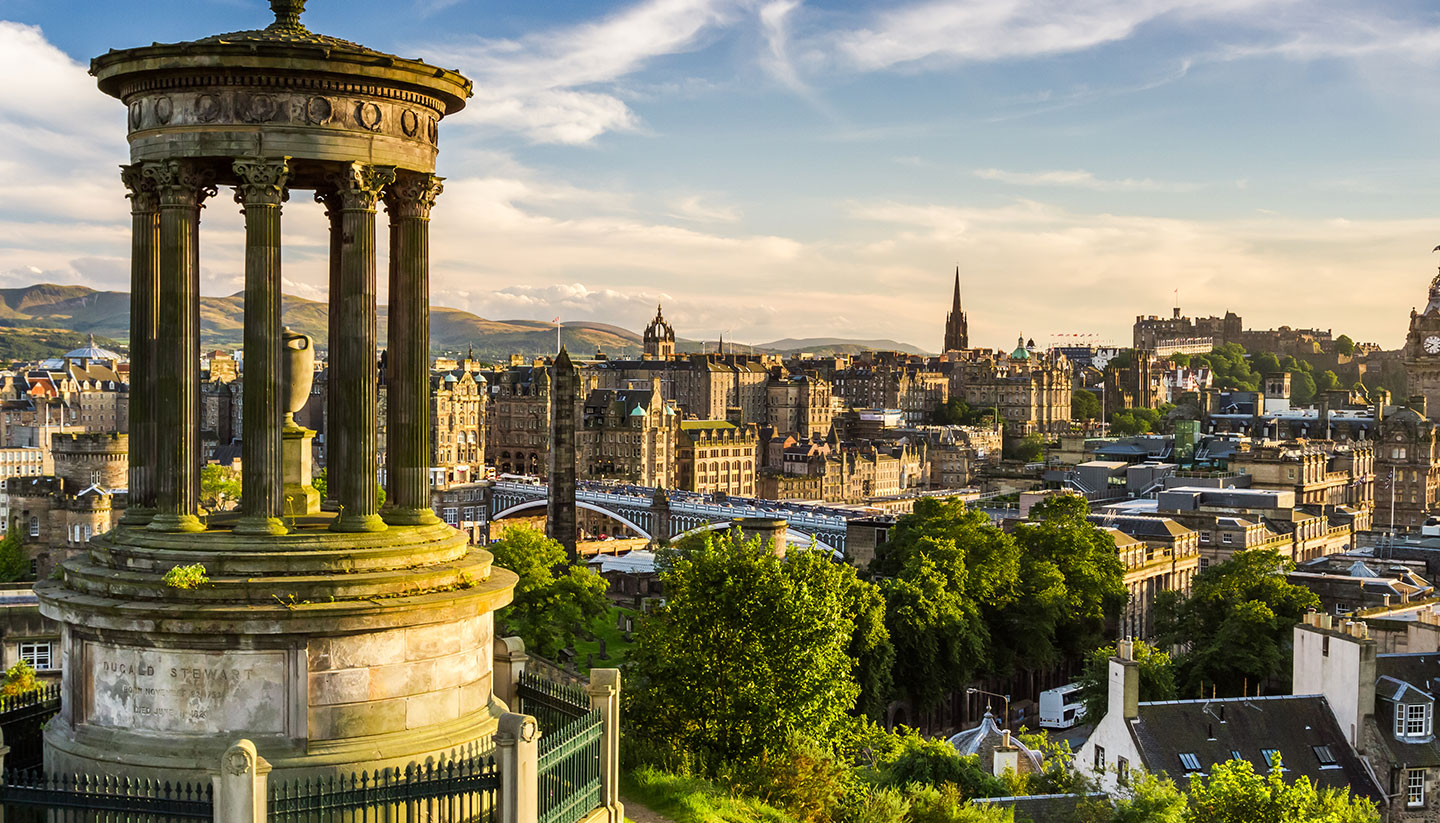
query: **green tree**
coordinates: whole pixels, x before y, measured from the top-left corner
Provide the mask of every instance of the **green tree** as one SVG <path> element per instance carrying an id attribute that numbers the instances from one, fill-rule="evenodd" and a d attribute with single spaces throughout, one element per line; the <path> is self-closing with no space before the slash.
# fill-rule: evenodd
<path id="1" fill-rule="evenodd" d="M 907 738 L 897 757 L 881 769 L 879 785 L 902 787 L 914 784 L 937 787 L 951 784 L 960 788 L 962 796 L 967 798 L 999 796 L 1004 794 L 1005 785 L 980 765 L 978 755 L 962 756 L 947 741 L 940 739 L 929 739 L 916 736 Z"/>
<path id="2" fill-rule="evenodd" d="M 1254 372 L 1264 375 L 1282 371 L 1282 366 L 1280 360 L 1274 353 L 1265 352 L 1254 355 L 1251 362 L 1251 367 Z"/>
<path id="3" fill-rule="evenodd" d="M 1032 434 L 1019 438 L 1006 438 L 1004 444 L 1005 456 L 1009 459 L 1023 461 L 1029 463 L 1038 461 L 1043 457 L 1045 444 L 1043 437 L 1038 434 Z"/>
<path id="4" fill-rule="evenodd" d="M 202 467 L 200 482 L 200 505 L 210 511 L 224 511 L 233 509 L 240 503 L 241 487 L 240 473 L 231 467 L 210 463 Z"/>
<path id="5" fill-rule="evenodd" d="M 1072 393 L 1071 420 L 1095 420 L 1100 419 L 1103 413 L 1100 403 L 1094 392 L 1084 389 L 1077 389 Z"/>
<path id="6" fill-rule="evenodd" d="M 1169 361 L 1173 366 L 1181 368 L 1188 367 L 1191 363 L 1191 355 L 1186 353 L 1174 353 L 1169 356 Z"/>
<path id="7" fill-rule="evenodd" d="M 35 691 L 40 688 L 35 671 L 29 662 L 22 659 L 18 661 L 5 671 L 3 683 L 0 687 L 0 696 L 8 697 Z"/>
<path id="8" fill-rule="evenodd" d="M 1333 370 L 1325 370 L 1316 380 L 1316 387 L 1318 392 L 1331 391 L 1341 387 L 1340 381 L 1338 376 Z"/>
<path id="9" fill-rule="evenodd" d="M 852 574 L 848 576 L 847 609 L 854 623 L 854 629 L 847 653 L 855 662 L 854 677 L 860 689 L 854 711 L 876 721 L 882 720 L 894 691 L 893 672 L 895 661 L 895 649 L 886 623 L 885 598 L 879 587 Z"/>
<path id="10" fill-rule="evenodd" d="M 1139 700 L 1144 701 L 1159 701 L 1176 699 L 1175 665 L 1169 653 L 1143 641 L 1134 641 L 1132 654 L 1138 665 L 1139 681 Z M 1116 646 L 1112 644 L 1090 652 L 1078 682 L 1081 688 L 1080 695 L 1087 723 L 1096 723 L 1106 714 L 1108 707 L 1108 660 L 1116 654 Z"/>
<path id="11" fill-rule="evenodd" d="M 1062 659 L 1078 660 L 1103 640 L 1107 623 L 1117 617 L 1129 597 L 1123 583 L 1124 571 L 1112 537 L 1086 520 L 1090 510 L 1086 501 L 1078 495 L 1055 495 L 1031 510 L 1031 521 L 1016 528 L 1014 537 L 1022 552 L 1020 571 L 1021 597 L 1005 612 L 1006 630 L 992 630 L 992 635 L 1028 640 L 1029 650 L 1016 643 L 1007 644 L 1028 667 L 1037 668 L 1057 663 Z"/>
<path id="12" fill-rule="evenodd" d="M 744 540 L 738 529 L 725 534 L 708 533 L 661 552 L 660 567 L 667 603 L 642 623 L 636 645 L 630 652 L 631 678 L 626 711 L 635 737 L 653 746 L 694 753 L 712 761 L 737 762 L 758 756 L 778 741 L 795 739 L 828 740 L 855 704 L 861 690 L 853 678 L 854 662 L 848 654 L 855 632 L 847 598 L 855 570 L 832 560 L 828 551 L 792 548 L 783 559 L 757 539 Z"/>
<path id="13" fill-rule="evenodd" d="M 1112 796 L 1082 800 L 1077 811 L 1077 823 L 1186 823 L 1187 797 L 1168 778 L 1136 769 Z"/>
<path id="14" fill-rule="evenodd" d="M 1316 380 L 1306 372 L 1297 370 L 1290 373 L 1291 377 L 1291 401 L 1297 405 L 1310 404 L 1314 399 L 1317 392 Z"/>
<path id="15" fill-rule="evenodd" d="M 29 563 L 22 541 L 20 521 L 17 517 L 4 535 L 0 537 L 0 583 L 9 583 L 19 581 L 29 573 Z"/>
<path id="16" fill-rule="evenodd" d="M 1156 599 L 1156 624 L 1159 646 L 1191 644 L 1178 661 L 1180 694 L 1192 695 L 1214 687 L 1220 696 L 1237 696 L 1267 680 L 1288 684 L 1293 629 L 1308 609 L 1319 606 L 1319 599 L 1312 591 L 1289 582 L 1286 575 L 1294 565 L 1274 550 L 1237 551 L 1228 561 L 1212 566 L 1194 579 L 1189 597 L 1176 591 L 1162 592 Z"/>
<path id="17" fill-rule="evenodd" d="M 505 632 L 520 636 L 529 648 L 541 655 L 554 656 L 561 649 L 573 643 L 578 632 L 596 618 L 607 613 L 606 581 L 588 567 L 569 564 L 564 546 L 531 528 L 511 527 L 506 529 L 501 538 L 486 547 L 494 557 L 495 564 L 516 573 L 519 578 L 512 603 L 499 611 L 497 616 Z"/>
<path id="18" fill-rule="evenodd" d="M 1338 353 L 1345 356 L 1353 356 L 1355 349 L 1355 344 L 1352 338 L 1342 333 L 1335 341 L 1335 348 Z"/>
<path id="19" fill-rule="evenodd" d="M 961 398 L 952 398 L 945 402 L 938 404 L 932 413 L 932 421 L 938 425 L 966 425 L 970 426 L 981 425 L 994 412 L 989 408 L 973 408 Z"/>
<path id="20" fill-rule="evenodd" d="M 1208 776 L 1192 776 L 1189 787 L 1189 812 L 1186 818 L 1187 823 L 1372 823 L 1380 818 L 1373 803 L 1340 790 L 1318 791 L 1308 777 L 1302 776 L 1290 783 L 1284 779 L 1280 762 L 1273 763 L 1268 775 L 1257 774 L 1249 760 L 1233 760 L 1216 764 Z"/>

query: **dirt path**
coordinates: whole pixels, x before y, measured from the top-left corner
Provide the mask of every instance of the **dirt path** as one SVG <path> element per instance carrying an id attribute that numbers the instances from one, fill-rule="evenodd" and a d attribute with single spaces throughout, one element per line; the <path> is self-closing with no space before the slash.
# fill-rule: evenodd
<path id="1" fill-rule="evenodd" d="M 621 800 L 624 806 L 626 819 L 635 823 L 672 823 L 672 821 L 622 795 Z"/>

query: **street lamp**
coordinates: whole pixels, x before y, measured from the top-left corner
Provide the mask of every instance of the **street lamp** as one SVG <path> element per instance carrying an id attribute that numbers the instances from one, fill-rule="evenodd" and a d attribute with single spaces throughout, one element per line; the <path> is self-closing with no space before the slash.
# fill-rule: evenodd
<path id="1" fill-rule="evenodd" d="M 981 694 L 1002 699 L 1005 707 L 1004 710 L 1003 727 L 1008 729 L 1009 714 L 1010 708 L 1010 696 L 987 691 L 973 687 L 969 687 L 966 691 L 967 695 Z"/>

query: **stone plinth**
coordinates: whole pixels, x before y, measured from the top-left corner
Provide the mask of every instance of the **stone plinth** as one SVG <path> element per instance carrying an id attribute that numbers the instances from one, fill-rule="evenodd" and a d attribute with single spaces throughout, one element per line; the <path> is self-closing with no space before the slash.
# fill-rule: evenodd
<path id="1" fill-rule="evenodd" d="M 313 487 L 313 441 L 316 431 L 297 426 L 287 427 L 283 432 L 282 455 L 283 477 L 283 510 L 286 516 L 309 515 L 319 514 L 321 501 L 318 490 Z"/>
<path id="2" fill-rule="evenodd" d="M 112 773 L 118 768 L 165 779 L 194 780 L 239 737 L 250 738 L 281 780 L 403 765 L 489 739 L 505 706 L 493 697 L 493 612 L 510 601 L 516 576 L 491 565 L 491 556 L 445 525 L 394 527 L 379 534 L 342 534 L 329 531 L 329 515 L 287 519 L 288 535 L 235 535 L 213 517 L 205 534 L 167 534 L 123 526 L 92 541 L 89 553 L 66 562 L 63 579 L 36 584 L 43 613 L 65 625 L 64 700 L 62 712 L 46 727 L 47 767 L 62 772 Z M 195 589 L 170 588 L 162 580 L 169 568 L 204 563 L 210 582 Z"/>

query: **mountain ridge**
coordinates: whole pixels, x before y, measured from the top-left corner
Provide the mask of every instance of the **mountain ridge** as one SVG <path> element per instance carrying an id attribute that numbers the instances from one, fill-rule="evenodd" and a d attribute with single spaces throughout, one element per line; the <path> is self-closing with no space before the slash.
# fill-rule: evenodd
<path id="1" fill-rule="evenodd" d="M 96 290 L 88 287 L 43 283 L 0 290 L 0 327 L 64 330 L 126 342 L 129 335 L 129 292 Z M 463 310 L 431 304 L 431 350 L 437 353 L 474 351 L 477 359 L 504 362 L 512 353 L 531 354 L 555 351 L 555 328 L 551 323 L 531 320 L 490 320 Z M 602 351 L 612 357 L 635 357 L 642 352 L 642 335 L 622 327 L 597 321 L 574 321 L 561 324 L 561 340 L 568 349 L 583 353 Z M 205 350 L 243 344 L 243 291 L 225 296 L 202 296 L 200 302 L 201 342 Z M 809 351 L 824 354 L 851 353 L 879 348 L 923 354 L 915 347 L 887 340 L 851 340 L 840 338 L 810 338 L 797 340 L 786 339 L 758 346 L 735 344 L 735 350 L 779 354 Z M 328 304 L 288 294 L 282 299 L 282 322 L 291 329 L 313 336 L 323 346 L 327 334 Z M 386 306 L 379 306 L 378 336 L 384 342 L 387 317 Z M 681 349 L 697 350 L 701 343 L 686 340 Z"/>

